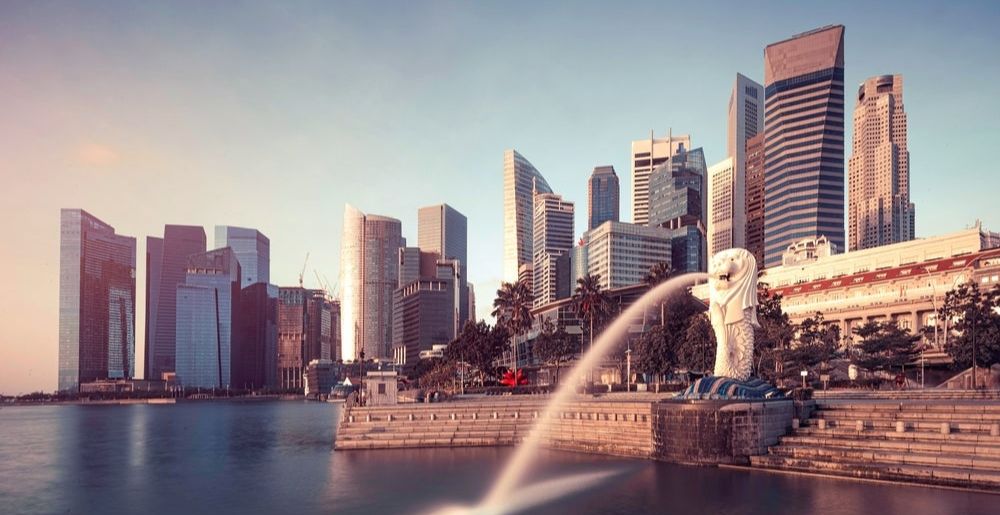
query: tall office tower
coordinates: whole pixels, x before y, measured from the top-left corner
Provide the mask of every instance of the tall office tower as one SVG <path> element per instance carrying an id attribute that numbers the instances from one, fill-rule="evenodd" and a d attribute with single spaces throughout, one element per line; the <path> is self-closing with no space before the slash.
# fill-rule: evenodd
<path id="1" fill-rule="evenodd" d="M 659 263 L 671 263 L 672 231 L 659 227 L 653 227 L 609 221 L 586 233 L 587 242 L 586 249 L 586 273 L 599 276 L 602 289 L 610 289 L 641 284 L 652 267 Z"/>
<path id="2" fill-rule="evenodd" d="M 738 241 L 745 238 L 745 228 L 738 229 L 737 215 L 740 209 L 737 205 L 736 185 L 740 182 L 736 180 L 736 170 L 734 158 L 730 156 L 708 169 L 708 185 L 707 192 L 708 204 L 706 236 L 708 247 L 708 256 L 713 256 L 719 251 L 735 247 L 743 247 Z"/>
<path id="3" fill-rule="evenodd" d="M 230 247 L 236 255 L 241 267 L 243 278 L 242 288 L 255 283 L 269 283 L 269 253 L 270 243 L 268 238 L 257 230 L 253 229 L 229 226 L 215 226 L 215 248 Z"/>
<path id="4" fill-rule="evenodd" d="M 588 181 L 588 231 L 607 221 L 619 221 L 619 203 L 620 199 L 619 188 L 619 179 L 616 174 L 613 166 L 597 166 L 593 171 Z"/>
<path id="5" fill-rule="evenodd" d="M 476 313 L 475 296 L 475 290 L 472 283 L 468 283 L 469 287 L 468 289 L 469 297 L 469 301 L 470 319 L 469 321 L 473 322 L 477 322 L 479 318 Z M 464 323 L 459 326 L 460 332 L 463 326 L 464 328 Z"/>
<path id="6" fill-rule="evenodd" d="M 333 353 L 331 349 L 335 338 L 335 332 L 333 328 L 335 306 L 335 301 L 329 297 L 324 290 L 311 290 L 311 294 L 306 299 L 305 337 L 301 365 L 304 370 L 310 362 L 317 360 L 332 360 Z M 339 314 L 339 304 L 335 311 Z"/>
<path id="7" fill-rule="evenodd" d="M 654 170 L 649 181 L 649 226 L 665 228 L 671 230 L 671 265 L 675 271 L 682 272 L 705 271 L 707 266 L 705 232 L 705 215 L 707 208 L 706 179 L 707 173 L 703 150 L 698 148 L 677 153 Z"/>
<path id="8" fill-rule="evenodd" d="M 177 286 L 185 282 L 188 260 L 190 256 L 206 252 L 206 234 L 201 226 L 165 225 L 163 238 L 147 237 L 146 245 L 147 249 L 146 333 L 145 352 L 145 379 L 161 379 L 164 372 L 175 372 L 176 332 L 176 302 Z"/>
<path id="9" fill-rule="evenodd" d="M 764 132 L 765 92 L 763 86 L 737 72 L 729 102 L 727 130 L 727 155 L 733 159 L 733 176 L 731 189 L 733 194 L 732 241 L 728 247 L 745 247 L 747 201 L 745 197 L 746 185 L 746 144 L 749 139 Z M 709 255 L 714 255 L 710 250 Z"/>
<path id="10" fill-rule="evenodd" d="M 187 388 L 226 388 L 232 386 L 231 364 L 234 330 L 238 330 L 238 320 L 241 278 L 240 266 L 233 250 L 227 247 L 194 255 L 188 258 L 185 281 L 177 286 L 176 303 L 176 376 L 181 385 Z"/>
<path id="11" fill-rule="evenodd" d="M 533 262 L 532 240 L 533 236 L 533 193 L 552 193 L 551 188 L 536 168 L 515 150 L 506 150 L 504 154 L 504 243 L 503 280 L 512 283 L 518 280 L 521 266 Z"/>
<path id="12" fill-rule="evenodd" d="M 441 204 L 418 209 L 418 247 L 423 251 L 436 253 L 442 259 L 457 260 L 460 265 L 460 283 L 459 287 L 461 292 L 459 320 L 463 321 L 469 319 L 470 315 L 468 300 L 467 276 L 468 272 L 467 261 L 467 218 L 459 212 L 447 204 Z"/>
<path id="13" fill-rule="evenodd" d="M 588 274 L 588 239 L 591 232 L 587 231 L 570 253 L 570 262 L 571 270 L 569 280 L 570 284 L 571 296 L 574 291 L 579 280 Z"/>
<path id="14" fill-rule="evenodd" d="M 417 247 L 404 247 L 399 249 L 398 256 L 398 276 L 397 287 L 404 286 L 422 277 L 433 277 L 436 272 L 436 268 L 440 255 L 436 252 L 426 252 Z"/>
<path id="15" fill-rule="evenodd" d="M 568 296 L 569 292 L 559 288 L 559 258 L 569 253 L 573 249 L 574 235 L 574 203 L 564 200 L 560 195 L 552 193 L 542 193 L 535 196 L 534 203 L 533 240 L 532 288 L 534 301 L 534 306 L 540 306 Z M 567 262 L 562 266 L 568 266 Z"/>
<path id="16" fill-rule="evenodd" d="M 234 388 L 251 390 L 277 386 L 276 379 L 278 297 L 278 287 L 271 284 L 258 282 L 245 287 L 240 292 L 239 312 L 236 336 L 233 341 L 231 354 L 232 370 L 232 384 Z"/>
<path id="17" fill-rule="evenodd" d="M 903 80 L 901 75 L 885 75 L 867 79 L 859 88 L 855 110 L 852 154 L 849 160 L 849 199 L 848 220 L 849 250 L 853 251 L 912 240 L 915 236 L 914 218 L 916 210 L 909 197 L 909 154 L 907 146 L 907 119 L 903 103 Z"/>
<path id="18" fill-rule="evenodd" d="M 278 295 L 278 332 L 276 365 L 277 387 L 283 390 L 296 390 L 303 387 L 303 365 L 307 334 L 307 323 L 308 301 L 314 295 L 314 291 L 300 287 L 280 287 Z"/>
<path id="19" fill-rule="evenodd" d="M 412 366 L 417 363 L 421 351 L 431 350 L 434 345 L 450 343 L 458 334 L 460 291 L 460 263 L 456 260 L 438 260 L 435 265 L 435 272 L 430 276 L 423 276 L 397 288 L 394 292 L 393 315 L 393 359 L 396 364 Z"/>
<path id="20" fill-rule="evenodd" d="M 367 215 L 347 204 L 345 210 L 341 254 L 341 274 L 342 294 L 341 315 L 342 359 L 351 362 L 361 359 L 363 350 L 365 359 L 391 358 L 392 330 L 392 304 L 393 292 L 398 286 L 398 263 L 399 249 L 407 245 L 401 234 L 401 222 L 397 219 L 375 215 Z"/>
<path id="21" fill-rule="evenodd" d="M 655 138 L 652 130 L 649 139 L 632 141 L 632 167 L 633 193 L 632 206 L 633 211 L 632 222 L 639 225 L 646 225 L 649 221 L 649 182 L 653 170 L 664 163 L 672 156 L 680 152 L 691 148 L 690 135 L 673 136 L 669 131 L 667 138 Z"/>
<path id="22" fill-rule="evenodd" d="M 836 25 L 813 30 L 767 46 L 765 50 L 765 84 L 766 88 L 765 135 L 765 266 L 780 265 L 782 254 L 789 245 L 806 238 L 816 238 L 824 234 L 837 249 L 844 249 L 844 26 Z"/>
<path id="23" fill-rule="evenodd" d="M 134 377 L 136 238 L 116 234 L 114 228 L 81 209 L 62 209 L 60 213 L 59 348 L 58 357 L 58 389 L 65 391 L 78 391 L 81 383 L 102 379 Z"/>
<path id="24" fill-rule="evenodd" d="M 765 164 L 764 155 L 764 134 L 761 133 L 747 140 L 745 165 L 746 177 L 746 188 L 745 192 L 746 206 L 746 249 L 754 255 L 759 268 L 764 268 L 764 183 L 764 168 Z"/>

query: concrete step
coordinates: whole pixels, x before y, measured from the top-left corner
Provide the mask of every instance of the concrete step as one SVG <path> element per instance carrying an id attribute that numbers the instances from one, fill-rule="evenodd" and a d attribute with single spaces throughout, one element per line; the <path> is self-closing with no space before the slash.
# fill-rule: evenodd
<path id="1" fill-rule="evenodd" d="M 959 421 L 964 421 L 984 423 L 1000 423 L 1000 411 L 982 413 L 978 412 L 932 411 L 915 411 L 859 410 L 822 409 L 814 411 L 813 416 L 830 419 L 854 419 L 859 418 L 893 420 Z"/>
<path id="2" fill-rule="evenodd" d="M 831 400 L 820 400 L 815 403 L 818 410 L 829 411 L 838 411 L 849 410 L 867 412 L 921 412 L 944 413 L 1000 413 L 1000 401 L 964 401 L 956 400 L 931 402 L 927 401 L 859 401 Z"/>
<path id="3" fill-rule="evenodd" d="M 990 445 L 971 443 L 953 443 L 937 441 L 893 440 L 879 437 L 862 436 L 858 437 L 808 436 L 793 434 L 788 436 L 779 437 L 780 445 L 804 446 L 835 447 L 874 450 L 890 450 L 900 452 L 918 452 L 945 453 L 955 455 L 967 455 L 1000 458 L 1000 445 Z"/>
<path id="4" fill-rule="evenodd" d="M 903 420 L 906 429 L 912 431 L 941 431 L 944 423 L 949 425 L 950 431 L 961 433 L 977 433 L 989 435 L 994 425 L 992 422 L 984 423 L 960 421 L 953 421 L 937 420 L 933 421 L 913 420 Z M 829 418 L 820 416 L 800 422 L 804 425 L 809 427 L 818 426 L 820 419 L 824 420 L 828 427 L 855 428 L 858 421 L 863 422 L 865 429 L 886 430 L 896 430 L 896 420 L 875 418 L 866 418 L 862 415 L 852 417 Z"/>
<path id="5" fill-rule="evenodd" d="M 819 429 L 814 426 L 803 426 L 794 431 L 796 435 L 808 435 L 855 436 L 862 435 L 866 438 L 881 438 L 898 440 L 921 441 L 931 441 L 977 443 L 992 445 L 1000 443 L 1000 437 L 993 437 L 988 434 L 971 432 L 972 433 L 953 432 L 946 434 L 940 433 L 940 428 L 936 431 L 915 431 L 911 429 L 906 432 L 900 433 L 893 431 L 869 429 L 859 433 L 854 427 L 835 427 L 824 429 Z"/>
<path id="6" fill-rule="evenodd" d="M 819 459 L 782 456 L 770 454 L 750 457 L 751 466 L 756 467 L 817 473 L 849 477 L 913 482 L 967 488 L 980 488 L 1000 491 L 1000 472 L 923 464 L 912 464 L 882 463 L 874 461 L 831 461 Z"/>
<path id="7" fill-rule="evenodd" d="M 903 464 L 926 465 L 962 468 L 977 470 L 1000 471 L 1000 458 L 979 457 L 972 455 L 956 455 L 948 453 L 934 452 L 904 452 L 882 449 L 863 449 L 832 446 L 813 446 L 787 445 L 783 444 L 769 448 L 769 453 L 776 456 L 784 456 L 807 459 L 831 461 L 873 461 L 883 464 Z"/>

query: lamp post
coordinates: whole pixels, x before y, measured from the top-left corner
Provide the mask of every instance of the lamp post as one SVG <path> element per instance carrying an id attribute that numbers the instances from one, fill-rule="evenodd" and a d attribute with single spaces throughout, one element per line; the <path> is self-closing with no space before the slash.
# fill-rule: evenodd
<path id="1" fill-rule="evenodd" d="M 626 375 L 626 387 L 628 392 L 632 391 L 631 390 L 631 355 L 632 351 L 629 347 L 626 351 L 627 370 Z"/>
<path id="2" fill-rule="evenodd" d="M 806 378 L 808 374 L 807 370 L 803 369 L 800 373 L 800 375 L 802 378 L 803 388 L 807 388 Z"/>

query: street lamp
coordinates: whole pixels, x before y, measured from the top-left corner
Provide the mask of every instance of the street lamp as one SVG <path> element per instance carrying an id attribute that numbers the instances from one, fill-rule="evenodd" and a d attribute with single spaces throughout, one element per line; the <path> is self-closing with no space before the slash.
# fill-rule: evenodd
<path id="1" fill-rule="evenodd" d="M 807 370 L 803 369 L 800 373 L 801 378 L 802 376 L 803 388 L 807 388 L 806 378 L 808 374 Z"/>

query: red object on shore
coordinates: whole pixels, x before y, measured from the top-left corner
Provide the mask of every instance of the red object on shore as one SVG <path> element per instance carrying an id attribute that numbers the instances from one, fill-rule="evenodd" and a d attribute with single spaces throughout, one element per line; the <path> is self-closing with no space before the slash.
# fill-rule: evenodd
<path id="1" fill-rule="evenodd" d="M 502 385 L 511 387 L 515 386 L 514 376 L 513 372 L 508 370 L 503 375 L 500 381 Z M 523 375 L 523 370 L 518 368 L 517 373 L 517 385 L 527 385 L 528 381 Z"/>

